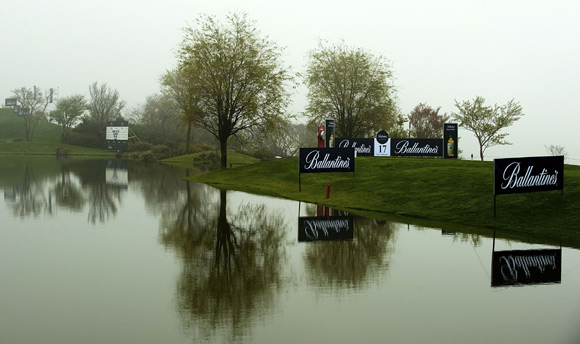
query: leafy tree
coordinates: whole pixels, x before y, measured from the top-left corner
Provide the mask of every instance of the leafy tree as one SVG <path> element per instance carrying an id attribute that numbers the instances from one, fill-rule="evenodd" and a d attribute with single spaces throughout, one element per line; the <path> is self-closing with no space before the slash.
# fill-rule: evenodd
<path id="1" fill-rule="evenodd" d="M 459 109 L 457 113 L 452 113 L 453 119 L 459 122 L 459 125 L 474 133 L 478 141 L 480 148 L 480 157 L 482 162 L 484 158 L 484 153 L 487 148 L 497 145 L 507 145 L 512 144 L 504 139 L 509 134 L 501 131 L 501 130 L 510 126 L 523 116 L 522 107 L 512 99 L 504 105 L 484 106 L 485 98 L 478 96 L 472 101 L 464 101 L 460 103 L 455 100 L 455 106 Z"/>
<path id="2" fill-rule="evenodd" d="M 68 142 L 68 137 L 71 130 L 80 120 L 81 117 L 87 108 L 87 101 L 83 95 L 72 95 L 72 96 L 61 98 L 56 103 L 56 109 L 50 113 L 50 118 L 54 120 L 62 126 L 62 142 Z"/>
<path id="3" fill-rule="evenodd" d="M 412 110 L 408 117 L 410 123 L 411 135 L 415 138 L 443 138 L 443 124 L 449 120 L 450 116 L 446 114 L 439 114 L 440 108 L 435 109 L 423 103 L 420 103 Z"/>
<path id="4" fill-rule="evenodd" d="M 40 89 L 35 86 L 31 89 L 24 87 L 12 90 L 14 96 L 17 100 L 18 106 L 17 114 L 23 119 L 25 128 L 25 139 L 28 141 L 32 141 L 34 130 L 41 119 L 46 119 L 46 109 L 49 103 L 49 97 L 48 93 L 43 95 Z"/>
<path id="5" fill-rule="evenodd" d="M 228 139 L 232 136 L 249 129 L 261 126 L 267 126 L 286 117 L 283 111 L 288 101 L 288 95 L 284 86 L 291 79 L 287 71 L 283 68 L 280 60 L 281 50 L 275 43 L 265 38 L 261 38 L 253 22 L 248 19 L 246 15 L 229 14 L 224 26 L 211 16 L 202 16 L 197 20 L 198 28 L 189 27 L 185 29 L 185 35 L 180 45 L 178 54 L 179 70 L 187 74 L 199 110 L 195 118 L 195 123 L 208 131 L 219 141 L 221 153 L 220 167 L 225 168 L 227 163 L 227 151 Z"/>
<path id="6" fill-rule="evenodd" d="M 364 137 L 372 135 L 382 129 L 390 131 L 402 123 L 396 104 L 396 99 L 393 72 L 384 57 L 374 55 L 361 49 L 352 48 L 343 43 L 332 46 L 326 46 L 320 43 L 318 48 L 310 52 L 306 80 L 308 88 L 308 100 L 307 113 L 312 123 L 322 123 L 325 118 L 335 118 L 335 128 L 337 136 L 346 137 Z"/>
<path id="7" fill-rule="evenodd" d="M 181 111 L 180 118 L 182 128 L 186 128 L 186 152 L 190 152 L 190 146 L 192 139 L 192 133 L 193 127 L 196 121 L 201 115 L 201 110 L 198 104 L 198 98 L 194 75 L 193 71 L 188 71 L 188 65 L 176 68 L 175 70 L 166 72 L 161 78 L 162 91 L 164 95 L 173 101 Z"/>
<path id="8" fill-rule="evenodd" d="M 121 112 L 125 105 L 124 101 L 120 100 L 118 91 L 111 89 L 105 82 L 99 86 L 97 82 L 95 82 L 89 86 L 89 92 L 90 96 L 89 111 L 92 119 L 101 125 L 106 125 L 107 121 L 114 120 L 121 116 Z"/>

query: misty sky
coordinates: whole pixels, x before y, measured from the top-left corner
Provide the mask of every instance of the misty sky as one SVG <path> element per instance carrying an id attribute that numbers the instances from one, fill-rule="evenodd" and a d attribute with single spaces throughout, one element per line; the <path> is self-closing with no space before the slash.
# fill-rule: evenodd
<path id="1" fill-rule="evenodd" d="M 456 110 L 453 102 L 485 97 L 488 105 L 503 104 L 513 98 L 522 105 L 525 116 L 508 129 L 511 146 L 492 147 L 486 151 L 486 160 L 503 157 L 547 155 L 545 145 L 563 145 L 570 156 L 566 163 L 580 164 L 580 151 L 577 128 L 580 123 L 580 0 L 533 1 L 461 0 L 402 0 L 388 1 L 370 0 L 348 1 L 333 0 L 251 1 L 190 1 L 174 0 L 156 1 L 96 0 L 21 0 L 2 3 L 0 29 L 2 39 L 0 97 L 10 97 L 13 89 L 23 87 L 58 88 L 60 97 L 81 94 L 88 96 L 88 86 L 93 82 L 106 83 L 119 92 L 129 109 L 144 103 L 146 97 L 159 92 L 159 76 L 176 65 L 175 51 L 183 35 L 182 28 L 194 23 L 199 14 L 210 14 L 222 19 L 230 12 L 245 12 L 261 33 L 284 48 L 284 61 L 295 73 L 304 72 L 308 52 L 316 47 L 320 39 L 334 43 L 344 40 L 347 45 L 385 56 L 392 63 L 401 111 L 406 115 L 421 102 L 449 113 Z M 478 146 L 472 133 L 460 129 L 460 148 L 467 159 L 473 153 L 478 158 Z M 305 88 L 297 89 L 290 112 L 303 112 L 306 103 Z"/>

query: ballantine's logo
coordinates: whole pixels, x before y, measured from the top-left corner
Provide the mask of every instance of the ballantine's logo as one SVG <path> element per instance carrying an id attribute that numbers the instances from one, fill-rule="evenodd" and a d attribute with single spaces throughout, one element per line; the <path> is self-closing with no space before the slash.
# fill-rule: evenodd
<path id="1" fill-rule="evenodd" d="M 518 256 L 509 256 L 500 257 L 501 273 L 505 281 L 512 281 L 514 282 L 518 280 L 518 273 L 517 269 L 521 269 L 524 273 L 526 278 L 530 278 L 532 274 L 530 270 L 532 268 L 538 269 L 540 274 L 544 273 L 547 267 L 553 270 L 557 268 L 555 255 Z"/>
<path id="2" fill-rule="evenodd" d="M 359 146 L 357 146 L 357 141 L 353 142 L 352 147 L 359 154 L 370 154 L 371 152 L 371 147 L 364 144 L 362 144 Z M 342 148 L 349 148 L 350 146 L 350 141 L 348 140 L 344 140 L 340 142 L 339 147 Z"/>
<path id="3" fill-rule="evenodd" d="M 350 157 L 344 160 L 339 156 L 333 160 L 329 160 L 330 154 L 325 154 L 324 158 L 320 161 L 320 153 L 318 150 L 314 150 L 307 155 L 305 159 L 306 164 L 304 165 L 304 169 L 308 170 L 323 169 L 348 169 L 350 166 Z"/>
<path id="4" fill-rule="evenodd" d="M 334 220 L 309 220 L 305 222 L 305 226 L 304 230 L 306 235 L 309 239 L 314 240 L 319 237 L 319 231 L 321 231 L 323 236 L 327 237 L 330 235 L 328 230 L 333 230 L 337 233 L 350 230 L 349 221 L 346 219 L 338 219 Z"/>
<path id="5" fill-rule="evenodd" d="M 543 168 L 539 174 L 533 175 L 532 174 L 534 167 L 533 165 L 529 166 L 523 176 L 520 175 L 521 163 L 519 162 L 511 162 L 504 170 L 502 177 L 505 182 L 501 184 L 501 188 L 505 190 L 506 189 L 522 188 L 540 186 L 553 186 L 557 185 L 558 177 L 558 172 L 556 169 L 553 174 L 548 174 L 547 168 Z"/>
<path id="6" fill-rule="evenodd" d="M 395 148 L 395 154 L 435 154 L 439 153 L 438 146 L 432 147 L 428 144 L 423 147 L 419 147 L 419 143 L 415 142 L 413 146 L 409 147 L 410 143 L 406 140 L 398 142 Z"/>

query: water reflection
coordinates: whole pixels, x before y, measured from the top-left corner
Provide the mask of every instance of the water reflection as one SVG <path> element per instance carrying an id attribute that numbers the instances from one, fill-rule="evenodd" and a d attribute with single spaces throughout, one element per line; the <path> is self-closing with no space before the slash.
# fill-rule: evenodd
<path id="1" fill-rule="evenodd" d="M 353 227 L 351 231 L 354 236 L 354 240 L 348 241 L 330 241 L 322 243 L 306 243 L 307 247 L 304 256 L 309 279 L 309 283 L 323 290 L 342 291 L 346 288 L 356 289 L 363 288 L 368 284 L 377 280 L 389 267 L 391 254 L 394 246 L 394 226 L 391 222 L 377 221 L 371 219 L 353 216 L 347 213 L 340 212 L 335 215 L 332 211 L 326 208 L 321 212 L 320 207 L 313 205 L 306 205 L 306 212 L 312 215 L 316 212 L 317 217 L 330 222 L 339 219 L 350 218 Z M 307 217 L 307 219 L 315 219 L 316 217 Z M 336 230 L 329 229 L 330 233 Z"/>
<path id="2" fill-rule="evenodd" d="M 42 214 L 53 216 L 58 210 L 74 212 L 82 212 L 87 208 L 87 220 L 92 223 L 105 222 L 116 215 L 120 206 L 124 189 L 112 186 L 106 183 L 105 167 L 115 163 L 107 160 L 83 161 L 78 161 L 39 158 L 27 160 L 15 160 L 10 168 L 3 171 L 4 193 L 14 216 L 23 218 L 32 216 L 36 217 Z"/>
<path id="3" fill-rule="evenodd" d="M 219 190 L 182 180 L 189 172 L 163 165 L 125 164 L 115 160 L 89 161 L 3 158 L 0 162 L 0 188 L 5 192 L 1 204 L 0 275 L 5 276 L 0 297 L 0 342 L 85 342 L 88 337 L 97 342 L 127 342 L 154 343 L 160 341 L 186 343 L 202 341 L 259 343 L 284 342 L 317 342 L 350 343 L 358 341 L 459 343 L 470 337 L 470 342 L 529 342 L 578 342 L 580 255 L 575 249 L 548 249 L 543 245 L 496 239 L 478 234 L 455 233 L 359 217 L 311 205 Z M 298 242 L 297 234 L 299 217 L 329 219 L 333 216 L 347 219 L 349 236 L 346 240 Z M 500 273 L 502 288 L 494 287 L 494 270 Z M 542 285 L 531 285 L 535 274 Z M 545 319 L 552 319 L 549 327 L 543 326 Z M 492 266 L 494 260 L 500 262 L 497 268 Z M 45 337 L 49 327 L 53 336 Z"/>
<path id="4" fill-rule="evenodd" d="M 217 204 L 206 201 L 202 203 L 191 189 L 191 185 L 187 181 L 186 188 L 187 199 L 182 201 L 181 211 L 175 213 L 173 219 L 163 218 L 161 240 L 164 245 L 174 248 L 182 260 L 183 267 L 177 285 L 178 306 L 186 327 L 207 337 L 224 330 L 224 324 L 231 340 L 245 335 L 253 323 L 262 318 L 273 310 L 277 293 L 282 284 L 283 275 L 281 271 L 286 260 L 285 241 L 286 229 L 282 218 L 279 214 L 269 211 L 266 205 L 242 204 L 232 212 L 228 211 L 226 190 L 220 191 Z"/>

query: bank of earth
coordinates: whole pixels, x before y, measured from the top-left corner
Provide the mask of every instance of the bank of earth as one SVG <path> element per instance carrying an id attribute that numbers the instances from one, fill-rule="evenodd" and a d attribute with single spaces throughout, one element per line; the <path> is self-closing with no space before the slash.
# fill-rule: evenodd
<path id="1" fill-rule="evenodd" d="M 493 174 L 493 162 L 433 159 L 358 157 L 356 161 L 356 173 L 301 174 L 301 192 L 299 186 L 298 162 L 296 158 L 262 162 L 226 169 L 187 178 L 194 181 L 205 183 L 221 189 L 229 189 L 325 205 L 357 214 L 459 232 L 475 233 L 488 236 L 495 236 L 534 242 L 580 248 L 580 166 L 564 165 L 564 192 L 556 191 L 497 196 L 496 217 L 494 217 Z M 330 198 L 325 197 L 330 184 Z"/>

